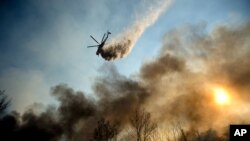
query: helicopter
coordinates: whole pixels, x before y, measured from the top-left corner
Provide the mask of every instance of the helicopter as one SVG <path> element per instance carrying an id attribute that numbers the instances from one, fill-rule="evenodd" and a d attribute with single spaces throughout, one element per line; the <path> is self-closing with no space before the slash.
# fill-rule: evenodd
<path id="1" fill-rule="evenodd" d="M 100 56 L 99 55 L 101 52 L 102 54 L 103 48 L 104 46 L 106 41 L 107 41 L 109 34 L 111 34 L 111 32 L 107 31 L 108 32 L 104 34 L 102 38 L 101 43 L 99 43 L 91 34 L 90 37 L 99 45 L 96 45 L 88 46 L 88 48 L 94 47 L 98 47 L 97 52 L 96 50 L 96 55 Z"/>

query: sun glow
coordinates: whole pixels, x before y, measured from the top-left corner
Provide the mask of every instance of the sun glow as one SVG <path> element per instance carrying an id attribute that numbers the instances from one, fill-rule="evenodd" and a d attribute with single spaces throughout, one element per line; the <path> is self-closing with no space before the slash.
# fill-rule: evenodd
<path id="1" fill-rule="evenodd" d="M 230 98 L 229 94 L 225 89 L 221 88 L 214 88 L 214 98 L 216 103 L 221 105 L 225 105 L 230 103 Z"/>

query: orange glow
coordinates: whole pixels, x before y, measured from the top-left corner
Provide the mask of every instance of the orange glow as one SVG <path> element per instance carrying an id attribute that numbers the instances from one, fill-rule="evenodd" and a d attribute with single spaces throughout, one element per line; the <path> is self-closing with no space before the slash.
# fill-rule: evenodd
<path id="1" fill-rule="evenodd" d="M 230 95 L 229 94 L 225 89 L 221 88 L 214 88 L 213 93 L 214 91 L 214 98 L 216 103 L 220 105 L 225 105 L 230 103 Z"/>

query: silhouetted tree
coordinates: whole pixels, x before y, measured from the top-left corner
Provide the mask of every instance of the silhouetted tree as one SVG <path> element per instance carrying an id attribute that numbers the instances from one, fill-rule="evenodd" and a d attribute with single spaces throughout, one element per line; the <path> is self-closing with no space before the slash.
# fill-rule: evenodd
<path id="1" fill-rule="evenodd" d="M 114 124 L 110 124 L 110 122 L 109 121 L 104 119 L 105 118 L 103 118 L 99 120 L 97 126 L 94 130 L 93 139 L 95 141 L 116 141 L 117 139 L 117 137 L 119 129 L 119 125 L 118 123 Z"/>
<path id="2" fill-rule="evenodd" d="M 188 131 L 184 131 L 184 130 L 180 123 L 178 123 L 173 126 L 172 131 L 173 141 L 226 141 L 228 140 L 227 135 L 218 135 L 217 131 L 213 130 L 214 129 L 210 129 L 208 130 L 203 132 L 199 132 L 199 130 L 195 128 L 189 129 Z"/>
<path id="3" fill-rule="evenodd" d="M 6 110 L 10 103 L 10 99 L 9 101 L 8 99 L 4 92 L 6 91 L 0 90 L 0 115 Z"/>
<path id="4" fill-rule="evenodd" d="M 136 140 L 139 141 L 147 141 L 150 135 L 152 135 L 152 134 L 157 127 L 157 124 L 151 120 L 151 114 L 147 112 L 143 109 L 141 111 L 138 107 L 135 112 L 135 113 L 130 120 L 131 122 L 131 124 L 134 129 L 136 133 Z"/>

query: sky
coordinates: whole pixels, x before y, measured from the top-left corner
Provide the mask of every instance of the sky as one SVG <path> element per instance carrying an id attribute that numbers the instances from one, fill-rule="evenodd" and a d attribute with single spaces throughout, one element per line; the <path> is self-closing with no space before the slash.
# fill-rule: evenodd
<path id="1" fill-rule="evenodd" d="M 250 94 L 250 21 L 249 0 L 131 0 L 80 0 L 70 1 L 62 0 L 44 1 L 22 0 L 1 0 L 0 5 L 0 87 L 1 92 L 0 99 L 2 99 L 2 89 L 11 102 L 7 110 L 2 110 L 0 105 L 0 131 L 6 139 L 13 141 L 20 140 L 43 141 L 47 140 L 70 141 L 88 141 L 94 139 L 101 121 L 116 126 L 118 140 L 122 141 L 127 140 L 131 141 L 135 134 L 132 120 L 137 118 L 137 112 L 146 114 L 152 125 L 158 124 L 157 129 L 153 133 L 152 140 L 162 140 L 170 137 L 174 140 L 181 140 L 185 134 L 188 140 L 217 140 L 224 141 L 228 140 L 228 128 L 230 124 L 243 124 L 250 123 Z M 106 31 L 112 32 L 98 57 L 95 48 L 86 48 L 96 43 L 90 38 L 92 34 L 99 42 Z"/>
<path id="2" fill-rule="evenodd" d="M 249 0 L 173 0 L 169 6 L 156 22 L 146 29 L 136 43 L 132 51 L 127 57 L 117 60 L 109 62 L 95 55 L 95 49 L 85 48 L 89 45 L 95 44 L 89 36 L 90 34 L 100 40 L 103 34 L 108 30 L 112 33 L 109 40 L 125 30 L 136 21 L 137 15 L 143 15 L 150 7 L 154 1 L 144 0 L 136 1 L 130 0 L 126 1 L 120 0 L 80 0 L 70 1 L 56 0 L 50 1 L 46 0 L 42 1 L 22 0 L 2 0 L 0 4 L 0 89 L 5 90 L 7 95 L 11 98 L 12 102 L 11 108 L 21 112 L 25 110 L 31 104 L 36 103 L 51 104 L 56 102 L 50 96 L 51 87 L 60 84 L 66 84 L 76 90 L 84 91 L 88 95 L 92 95 L 92 84 L 96 77 L 100 75 L 103 66 L 113 64 L 118 70 L 122 74 L 126 76 L 132 76 L 138 73 L 142 64 L 154 58 L 161 51 L 162 41 L 165 33 L 179 27 L 187 25 L 200 25 L 204 26 L 208 32 L 220 24 L 232 24 L 239 25 L 250 20 Z"/>

